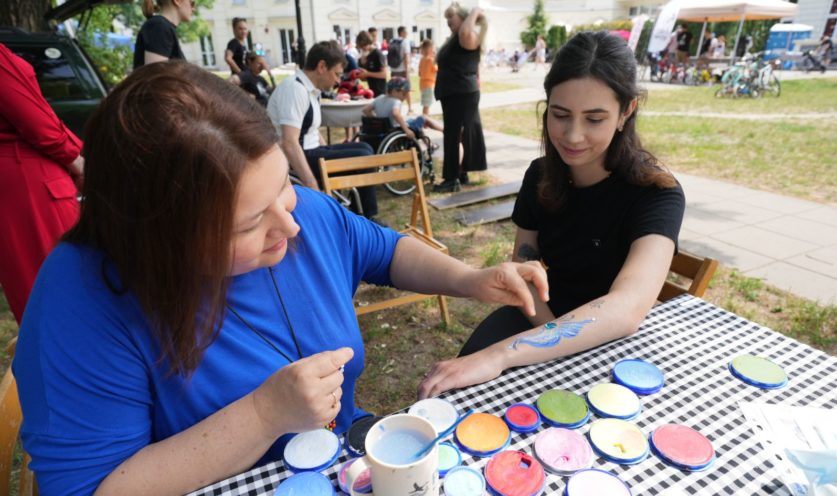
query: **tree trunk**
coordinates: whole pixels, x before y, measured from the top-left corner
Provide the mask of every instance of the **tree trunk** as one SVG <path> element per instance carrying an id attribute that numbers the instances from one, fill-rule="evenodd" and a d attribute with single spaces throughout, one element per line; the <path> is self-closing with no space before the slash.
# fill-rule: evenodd
<path id="1" fill-rule="evenodd" d="M 44 15 L 51 7 L 51 0 L 2 0 L 0 3 L 0 26 L 7 26 L 19 28 L 32 32 L 43 31 L 49 31 L 48 23 L 44 19 Z"/>

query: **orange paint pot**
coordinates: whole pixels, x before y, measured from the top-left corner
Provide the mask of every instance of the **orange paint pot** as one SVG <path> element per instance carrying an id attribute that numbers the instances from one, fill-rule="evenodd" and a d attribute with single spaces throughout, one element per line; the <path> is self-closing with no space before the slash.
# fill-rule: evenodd
<path id="1" fill-rule="evenodd" d="M 511 434 L 508 426 L 501 418 L 485 413 L 474 413 L 460 423 L 457 427 L 455 433 L 455 439 L 461 450 L 473 456 L 483 457 L 490 456 L 506 448 L 510 442 Z"/>

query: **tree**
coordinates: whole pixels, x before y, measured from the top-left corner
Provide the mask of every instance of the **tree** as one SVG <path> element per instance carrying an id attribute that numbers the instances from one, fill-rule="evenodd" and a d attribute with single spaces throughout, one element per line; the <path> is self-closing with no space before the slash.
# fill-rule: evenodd
<path id="1" fill-rule="evenodd" d="M 545 13 L 543 0 L 535 0 L 534 7 L 534 11 L 532 15 L 528 16 L 528 28 L 520 34 L 521 41 L 526 48 L 529 49 L 534 48 L 538 35 L 546 36 L 546 25 L 548 20 Z"/>
<path id="2" fill-rule="evenodd" d="M 0 25 L 20 28 L 30 32 L 45 31 L 49 30 L 49 26 L 44 19 L 44 15 L 51 7 L 51 0 L 2 0 L 0 3 Z"/>
<path id="3" fill-rule="evenodd" d="M 549 28 L 546 38 L 546 43 L 552 53 L 553 53 L 562 47 L 567 42 L 567 31 L 565 26 L 561 25 L 554 25 Z"/>

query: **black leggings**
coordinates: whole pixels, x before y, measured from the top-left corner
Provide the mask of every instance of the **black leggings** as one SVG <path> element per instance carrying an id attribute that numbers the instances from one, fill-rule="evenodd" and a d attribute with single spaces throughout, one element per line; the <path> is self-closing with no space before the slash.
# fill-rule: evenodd
<path id="1" fill-rule="evenodd" d="M 479 91 L 473 93 L 452 95 L 441 100 L 443 112 L 444 138 L 444 151 L 443 176 L 444 180 L 451 180 L 459 178 L 461 172 L 469 170 L 485 170 L 486 154 L 481 124 L 477 133 L 474 125 L 479 122 L 478 108 L 480 97 Z M 459 152 L 459 145 L 461 140 L 463 144 L 463 152 L 462 162 L 464 166 L 460 169 Z"/>
<path id="2" fill-rule="evenodd" d="M 533 327 L 531 323 L 518 307 L 503 306 L 492 313 L 482 321 L 471 335 L 460 351 L 459 356 L 468 355 L 483 349 Z"/>

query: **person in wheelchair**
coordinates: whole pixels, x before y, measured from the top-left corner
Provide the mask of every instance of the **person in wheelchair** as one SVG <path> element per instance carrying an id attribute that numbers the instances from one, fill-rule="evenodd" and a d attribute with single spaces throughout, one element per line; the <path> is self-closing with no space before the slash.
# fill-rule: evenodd
<path id="1" fill-rule="evenodd" d="M 363 108 L 363 115 L 369 117 L 388 118 L 391 129 L 400 128 L 410 139 L 414 140 L 423 136 L 422 128 L 429 128 L 439 131 L 443 131 L 443 125 L 424 115 L 420 115 L 410 119 L 405 119 L 401 113 L 401 106 L 410 91 L 410 82 L 406 78 L 394 77 L 387 82 L 387 94 L 376 97 L 373 102 Z"/>

